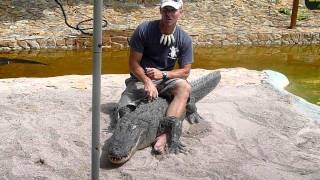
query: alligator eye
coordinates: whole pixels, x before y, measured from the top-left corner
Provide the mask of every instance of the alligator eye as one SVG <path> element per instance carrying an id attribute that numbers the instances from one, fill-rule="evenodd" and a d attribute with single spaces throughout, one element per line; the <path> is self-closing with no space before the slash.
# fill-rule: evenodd
<path id="1" fill-rule="evenodd" d="M 134 129 L 138 126 L 135 125 L 131 127 L 133 128 L 131 129 Z"/>

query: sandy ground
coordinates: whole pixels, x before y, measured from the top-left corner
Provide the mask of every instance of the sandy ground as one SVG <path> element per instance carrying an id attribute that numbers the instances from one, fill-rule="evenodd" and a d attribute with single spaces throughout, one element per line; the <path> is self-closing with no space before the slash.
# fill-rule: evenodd
<path id="1" fill-rule="evenodd" d="M 149 147 L 136 153 L 130 161 L 119 167 L 111 166 L 106 159 L 102 150 L 100 175 L 102 179 L 239 179 L 249 180 L 254 179 L 280 179 L 304 179 L 313 180 L 320 179 L 320 107 L 307 104 L 300 98 L 278 89 L 266 82 L 268 76 L 265 72 L 253 71 L 240 68 L 234 69 L 222 69 L 222 81 L 215 90 L 197 104 L 199 112 L 205 120 L 195 125 L 184 124 L 184 132 L 181 140 L 187 147 L 187 154 L 153 156 Z M 91 151 L 91 76 L 64 76 L 48 78 L 34 78 L 0 79 L 0 179 L 90 179 Z M 124 88 L 124 80 L 128 75 L 103 75 L 102 83 L 101 142 L 102 149 L 111 132 L 109 126 L 111 121 L 110 114 Z M 193 70 L 191 78 L 209 72 L 204 70 Z"/>

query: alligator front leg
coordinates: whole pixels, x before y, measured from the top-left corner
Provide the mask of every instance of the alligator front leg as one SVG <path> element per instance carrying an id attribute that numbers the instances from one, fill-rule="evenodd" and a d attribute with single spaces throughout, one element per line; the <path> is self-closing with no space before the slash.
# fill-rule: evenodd
<path id="1" fill-rule="evenodd" d="M 198 114 L 196 105 L 195 104 L 195 99 L 192 97 L 191 96 L 187 104 L 186 109 L 186 118 L 190 124 L 197 123 L 199 123 L 200 120 L 203 120 L 203 118 Z"/>
<path id="2" fill-rule="evenodd" d="M 132 105 L 128 105 L 117 109 L 118 115 L 119 113 L 119 118 L 121 118 L 127 114 L 133 112 L 136 107 Z"/>
<path id="3" fill-rule="evenodd" d="M 161 121 L 160 127 L 165 128 L 166 130 L 169 134 L 169 139 L 168 143 L 169 147 L 169 153 L 174 153 L 176 154 L 180 152 L 184 152 L 184 148 L 185 146 L 180 142 L 180 138 L 182 133 L 182 121 L 175 117 L 165 117 L 163 121 Z"/>

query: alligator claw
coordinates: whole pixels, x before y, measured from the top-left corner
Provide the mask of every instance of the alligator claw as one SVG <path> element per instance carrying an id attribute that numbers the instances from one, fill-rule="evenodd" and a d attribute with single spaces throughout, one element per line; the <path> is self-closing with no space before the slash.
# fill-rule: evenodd
<path id="1" fill-rule="evenodd" d="M 187 119 L 190 124 L 199 123 L 200 120 L 204 120 L 203 119 L 199 114 L 195 112 L 196 113 L 189 114 L 187 117 Z"/>
<path id="2" fill-rule="evenodd" d="M 194 97 L 190 97 L 190 98 L 186 107 L 186 118 L 190 124 L 199 123 L 200 120 L 204 120 L 203 119 L 197 112 L 197 108 L 195 104 L 195 99 Z"/>
<path id="3" fill-rule="evenodd" d="M 173 154 L 184 153 L 185 155 L 186 151 L 185 148 L 186 146 L 180 142 L 175 142 L 177 143 L 172 143 L 169 148 L 169 153 L 175 153 Z"/>
<path id="4" fill-rule="evenodd" d="M 120 118 L 121 118 L 127 114 L 132 112 L 133 111 L 135 107 L 133 106 L 128 106 L 130 105 L 126 106 L 125 106 L 118 109 L 119 117 Z"/>

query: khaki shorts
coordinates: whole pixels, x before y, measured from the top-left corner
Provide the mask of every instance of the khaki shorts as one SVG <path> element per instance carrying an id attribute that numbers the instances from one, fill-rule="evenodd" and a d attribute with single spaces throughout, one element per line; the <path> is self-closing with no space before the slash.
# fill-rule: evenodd
<path id="1" fill-rule="evenodd" d="M 144 89 L 144 83 L 136 79 L 129 77 L 131 78 L 129 78 L 125 80 L 126 88 L 124 92 L 123 92 L 119 101 L 118 106 L 119 109 L 128 105 L 137 106 L 141 100 L 148 98 L 146 93 Z M 186 80 L 178 78 L 173 78 L 175 79 L 170 79 L 165 81 L 161 80 L 159 80 L 153 81 L 159 93 L 159 96 L 166 98 L 170 98 L 172 90 L 173 90 L 178 82 L 182 81 L 186 81 Z"/>

